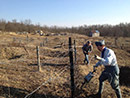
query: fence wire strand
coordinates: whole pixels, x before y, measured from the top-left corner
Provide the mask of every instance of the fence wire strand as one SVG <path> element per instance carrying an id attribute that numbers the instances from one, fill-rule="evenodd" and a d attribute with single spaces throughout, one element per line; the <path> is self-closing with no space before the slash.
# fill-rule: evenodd
<path id="1" fill-rule="evenodd" d="M 44 64 L 48 62 L 50 62 L 54 63 L 55 60 L 57 61 L 55 63 L 57 63 L 53 65 L 56 66 L 61 62 L 63 62 L 61 63 L 65 62 L 69 65 L 68 62 L 70 60 L 66 61 L 65 59 L 68 59 L 69 53 L 70 51 L 76 53 L 77 53 L 77 49 L 76 51 L 75 48 L 80 48 L 83 46 L 74 46 L 73 44 L 71 49 L 67 49 L 66 46 L 70 45 L 66 43 L 67 44 L 61 45 L 59 45 L 60 47 L 50 48 L 45 45 L 44 44 L 42 48 L 41 46 L 41 49 L 45 47 L 49 48 L 50 49 L 55 49 L 57 51 L 61 51 L 61 50 L 57 50 L 60 48 L 62 49 L 62 51 L 62 52 L 58 54 L 56 53 L 58 55 L 54 55 L 54 58 L 53 55 L 51 59 L 43 59 L 42 63 L 44 63 Z M 55 68 L 53 75 L 54 76 L 51 76 L 48 80 L 43 82 L 43 83 L 30 93 L 25 96 L 24 98 L 27 98 L 37 91 L 44 85 L 45 85 L 50 82 L 56 80 L 60 78 L 61 74 L 64 74 L 65 71 L 71 68 L 70 67 L 70 66 L 65 66 L 65 69 L 64 67 L 59 69 L 58 72 Z M 14 63 L 16 63 L 16 66 L 18 62 L 24 62 L 22 61 L 26 62 L 25 61 L 31 62 L 32 60 L 28 59 L 24 60 L 26 59 L 18 59 L 20 60 L 16 60 L 18 61 Z M 73 63 L 77 66 L 74 66 L 74 69 L 77 69 L 75 68 L 79 65 L 77 65 L 77 61 L 81 59 L 81 58 L 77 56 L 75 62 Z M 26 46 L 23 47 L 27 46 L 26 47 L 27 50 L 27 48 L 31 49 L 35 51 L 35 45 L 29 46 L 24 45 Z M 0 64 L 8 64 L 5 62 L 0 62 Z M 49 71 L 52 70 L 48 67 L 45 68 Z M 42 50 L 43 52 L 46 48 Z M 37 60 L 34 61 L 34 59 L 33 62 L 36 62 Z M 46 95 L 45 93 L 45 97 L 47 97 Z M 21 43 L 21 42 L 22 41 L 18 42 Z M 60 59 L 60 60 L 57 59 L 61 58 Z M 9 65 L 11 65 L 10 62 Z M 55 73 L 57 72 L 58 74 Z M 36 40 L 35 38 L 34 40 Z M 44 65 L 43 66 L 44 68 Z"/>
<path id="2" fill-rule="evenodd" d="M 48 80 L 44 82 L 38 87 L 33 91 L 24 97 L 25 98 L 26 98 L 34 93 L 39 90 L 42 86 L 46 84 L 59 78 L 61 77 L 59 76 L 65 72 L 67 68 L 63 70 L 58 74 L 60 75 L 55 78 L 53 78 L 54 76 L 49 78 Z"/>

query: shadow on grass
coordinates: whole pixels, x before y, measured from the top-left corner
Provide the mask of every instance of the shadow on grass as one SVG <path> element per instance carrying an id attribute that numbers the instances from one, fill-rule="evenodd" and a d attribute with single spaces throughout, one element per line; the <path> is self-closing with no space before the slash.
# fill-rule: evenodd
<path id="1" fill-rule="evenodd" d="M 15 88 L 11 87 L 4 86 L 0 86 L 0 96 L 6 98 L 24 98 L 27 94 L 31 93 L 31 92 L 24 89 Z M 50 98 L 59 98 L 59 96 L 53 96 L 50 94 L 45 94 L 47 95 L 35 93 L 31 95 L 26 98 L 47 98 L 45 97 Z"/>
<path id="2" fill-rule="evenodd" d="M 60 64 L 48 63 L 43 63 L 40 65 L 45 66 L 67 66 L 69 64 Z M 30 64 L 27 65 L 29 66 L 37 66 L 39 65 L 35 64 L 30 63 Z"/>
<path id="3" fill-rule="evenodd" d="M 130 67 L 126 66 L 122 66 L 121 68 L 120 66 L 120 79 L 119 77 L 120 81 L 120 85 L 129 86 L 130 86 Z"/>
<path id="4" fill-rule="evenodd" d="M 95 94 L 91 94 L 91 95 L 87 92 L 86 91 L 86 90 L 79 88 L 81 89 L 77 88 L 76 87 L 75 94 L 75 98 L 97 98 Z M 87 89 L 87 88 L 86 87 L 86 89 Z"/>
<path id="5" fill-rule="evenodd" d="M 60 64 L 48 63 L 42 63 L 42 66 L 67 66 L 69 64 Z"/>
<path id="6" fill-rule="evenodd" d="M 21 57 L 25 55 L 23 54 L 19 55 L 17 55 L 10 58 L 9 59 L 9 60 L 21 58 Z"/>
<path id="7" fill-rule="evenodd" d="M 27 65 L 30 66 L 39 66 L 35 63 L 36 64 L 31 63 Z"/>
<path id="8" fill-rule="evenodd" d="M 16 88 L 4 86 L 0 86 L 0 96 L 2 96 L 6 98 L 19 98 L 17 97 L 21 98 L 25 96 L 27 92 L 28 94 L 29 92 L 23 89 Z"/>

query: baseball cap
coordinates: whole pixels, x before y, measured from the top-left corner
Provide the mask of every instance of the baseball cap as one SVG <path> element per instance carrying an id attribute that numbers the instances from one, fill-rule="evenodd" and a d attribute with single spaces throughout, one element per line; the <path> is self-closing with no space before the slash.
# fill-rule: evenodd
<path id="1" fill-rule="evenodd" d="M 105 41 L 103 40 L 99 41 L 96 41 L 95 44 L 97 46 L 101 46 L 105 45 Z"/>
<path id="2" fill-rule="evenodd" d="M 87 41 L 88 44 L 92 42 L 91 41 Z"/>

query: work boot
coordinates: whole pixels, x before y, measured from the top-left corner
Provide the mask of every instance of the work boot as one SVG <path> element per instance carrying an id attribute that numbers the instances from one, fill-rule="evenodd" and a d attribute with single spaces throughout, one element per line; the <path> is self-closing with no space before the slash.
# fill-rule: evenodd
<path id="1" fill-rule="evenodd" d="M 86 64 L 87 65 L 89 65 L 88 61 Z"/>
<path id="2" fill-rule="evenodd" d="M 84 61 L 84 65 L 88 65 L 89 64 L 85 59 Z"/>

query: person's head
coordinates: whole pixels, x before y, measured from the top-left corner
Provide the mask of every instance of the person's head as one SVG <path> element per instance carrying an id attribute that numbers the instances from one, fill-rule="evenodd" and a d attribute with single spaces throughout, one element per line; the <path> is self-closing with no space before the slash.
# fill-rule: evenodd
<path id="1" fill-rule="evenodd" d="M 105 42 L 106 41 L 103 40 L 95 42 L 95 44 L 97 47 L 99 51 L 103 51 L 103 50 L 105 46 Z"/>
<path id="2" fill-rule="evenodd" d="M 87 41 L 87 44 L 90 45 L 91 45 L 91 41 Z"/>

